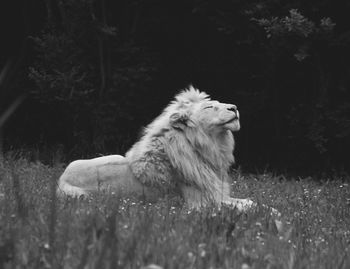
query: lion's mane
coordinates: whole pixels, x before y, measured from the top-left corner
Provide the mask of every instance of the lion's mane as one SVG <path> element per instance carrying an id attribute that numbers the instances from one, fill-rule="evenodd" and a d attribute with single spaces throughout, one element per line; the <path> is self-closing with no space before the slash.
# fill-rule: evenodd
<path id="1" fill-rule="evenodd" d="M 216 205 L 229 200 L 230 189 L 228 171 L 230 166 L 234 161 L 233 153 L 234 143 L 232 132 L 227 130 L 214 136 L 210 134 L 200 125 L 190 124 L 195 120 L 192 112 L 194 105 L 203 102 L 209 101 L 210 97 L 205 93 L 191 87 L 175 96 L 174 101 L 167 106 L 161 115 L 145 128 L 142 138 L 127 152 L 126 157 L 130 165 L 133 174 L 143 185 L 164 190 L 177 190 L 191 206 L 204 206 L 211 203 Z M 179 128 L 171 121 L 172 115 L 178 115 L 180 121 L 176 122 L 183 125 Z M 185 116 L 183 122 L 180 120 Z"/>

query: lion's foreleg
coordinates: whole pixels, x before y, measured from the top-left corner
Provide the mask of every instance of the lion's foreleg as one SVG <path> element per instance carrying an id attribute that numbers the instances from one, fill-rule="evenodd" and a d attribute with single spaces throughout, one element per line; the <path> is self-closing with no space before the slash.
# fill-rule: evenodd
<path id="1" fill-rule="evenodd" d="M 210 204 L 210 200 L 202 191 L 191 186 L 182 186 L 181 189 L 182 196 L 185 202 L 188 206 L 189 208 L 200 209 L 201 207 L 205 207 L 209 205 Z"/>
<path id="2" fill-rule="evenodd" d="M 239 199 L 230 197 L 230 198 L 224 201 L 223 204 L 237 208 L 238 211 L 244 212 L 252 208 L 255 204 L 252 200 L 248 199 Z"/>

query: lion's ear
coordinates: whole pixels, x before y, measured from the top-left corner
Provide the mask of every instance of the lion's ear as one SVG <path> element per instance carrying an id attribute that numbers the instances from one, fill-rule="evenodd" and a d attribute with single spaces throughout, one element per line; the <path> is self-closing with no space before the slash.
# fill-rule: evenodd
<path id="1" fill-rule="evenodd" d="M 189 117 L 186 113 L 182 113 L 176 112 L 170 115 L 170 124 L 173 128 L 182 130 L 186 127 L 189 126 L 190 121 Z"/>

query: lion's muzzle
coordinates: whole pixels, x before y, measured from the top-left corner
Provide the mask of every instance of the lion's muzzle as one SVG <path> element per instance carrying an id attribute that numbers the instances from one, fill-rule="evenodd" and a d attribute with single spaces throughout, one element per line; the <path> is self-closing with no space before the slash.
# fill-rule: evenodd
<path id="1" fill-rule="evenodd" d="M 231 105 L 231 106 L 226 109 L 233 112 L 235 112 L 237 115 L 237 106 L 235 105 Z"/>

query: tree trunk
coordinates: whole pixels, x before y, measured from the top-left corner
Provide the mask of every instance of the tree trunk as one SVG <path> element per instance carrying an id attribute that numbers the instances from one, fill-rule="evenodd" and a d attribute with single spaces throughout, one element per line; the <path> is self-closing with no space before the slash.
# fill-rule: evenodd
<path id="1" fill-rule="evenodd" d="M 52 26 L 53 26 L 54 22 L 53 13 L 52 4 L 52 0 L 47 0 L 45 1 L 47 13 L 47 20 L 49 25 Z"/>
<path id="2" fill-rule="evenodd" d="M 105 91 L 106 87 L 106 74 L 105 53 L 104 44 L 104 40 L 103 36 L 99 35 L 98 38 L 99 59 L 100 63 L 100 72 L 101 82 L 99 94 L 100 98 L 102 97 Z"/>
<path id="3" fill-rule="evenodd" d="M 4 154 L 3 147 L 4 143 L 3 138 L 3 128 L 0 128 L 0 168 L 3 164 L 4 160 Z"/>

